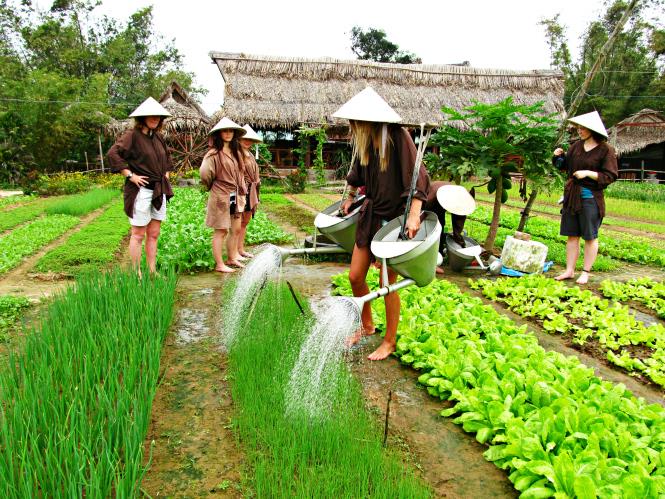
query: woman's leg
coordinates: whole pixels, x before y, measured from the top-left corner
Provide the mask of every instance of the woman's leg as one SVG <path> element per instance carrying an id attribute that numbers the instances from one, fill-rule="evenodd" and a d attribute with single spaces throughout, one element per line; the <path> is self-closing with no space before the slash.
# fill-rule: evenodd
<path id="1" fill-rule="evenodd" d="M 248 225 L 251 220 L 252 216 L 252 212 L 246 211 L 242 213 L 241 225 L 240 230 L 238 236 L 238 252 L 240 256 L 246 258 L 250 258 L 254 256 L 245 251 L 244 244 L 247 228 Z"/>
<path id="2" fill-rule="evenodd" d="M 584 260 L 583 271 L 579 278 L 575 281 L 579 284 L 586 284 L 589 279 L 589 275 L 598 253 L 598 238 L 594 239 L 585 241 L 584 250 Z"/>
<path id="3" fill-rule="evenodd" d="M 129 250 L 130 260 L 133 268 L 138 271 L 140 276 L 140 270 L 142 250 L 143 241 L 145 237 L 147 226 L 131 226 L 131 233 L 129 245 Z"/>
<path id="4" fill-rule="evenodd" d="M 241 228 L 241 216 L 231 216 L 231 226 L 229 235 L 226 241 L 227 255 L 227 263 L 239 267 L 244 267 L 238 259 L 238 238 Z"/>
<path id="5" fill-rule="evenodd" d="M 212 238 L 212 246 L 213 256 L 215 260 L 216 265 L 215 270 L 219 272 L 223 272 L 228 273 L 235 271 L 229 267 L 224 263 L 223 256 L 223 245 L 228 233 L 228 229 L 215 229 Z"/>
<path id="6" fill-rule="evenodd" d="M 373 353 L 368 356 L 368 360 L 382 360 L 386 358 L 395 351 L 396 345 L 396 333 L 400 317 L 400 298 L 398 292 L 388 294 L 384 297 L 386 310 L 386 333 L 382 343 Z M 389 268 L 388 271 L 388 279 L 390 284 L 396 283 L 397 277 L 397 273 Z M 384 282 L 382 286 L 386 285 Z"/>
<path id="7" fill-rule="evenodd" d="M 557 280 L 571 279 L 574 275 L 576 262 L 579 256 L 579 237 L 573 236 L 569 236 L 567 240 L 566 247 L 566 270 L 561 274 L 554 279 Z"/>
<path id="8" fill-rule="evenodd" d="M 349 277 L 354 296 L 358 297 L 363 296 L 369 293 L 369 288 L 366 282 L 366 278 L 371 260 L 371 255 L 368 247 L 361 248 L 354 246 L 351 262 Z M 374 330 L 374 326 L 371 311 L 371 307 L 369 303 L 365 303 L 361 315 L 363 332 L 366 334 L 373 334 Z M 359 334 L 355 340 L 350 343 L 356 343 L 360 338 Z"/>
<path id="9" fill-rule="evenodd" d="M 146 238 L 145 247 L 147 263 L 151 273 L 156 273 L 156 260 L 158 239 L 161 227 L 161 221 L 152 219 L 146 229 Z"/>

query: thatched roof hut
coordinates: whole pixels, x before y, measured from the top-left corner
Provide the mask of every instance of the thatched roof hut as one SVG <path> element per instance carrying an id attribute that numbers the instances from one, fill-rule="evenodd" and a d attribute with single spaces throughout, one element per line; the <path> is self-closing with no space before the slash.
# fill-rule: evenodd
<path id="1" fill-rule="evenodd" d="M 194 99 L 177 83 L 177 82 L 172 81 L 157 101 L 168 110 L 172 116 L 166 119 L 163 126 L 163 133 L 170 150 L 176 169 L 184 171 L 199 166 L 204 155 L 207 150 L 207 133 L 211 125 L 211 119 Z M 105 132 L 109 135 L 116 137 L 133 126 L 133 119 L 118 120 L 112 119 L 105 127 Z"/>
<path id="2" fill-rule="evenodd" d="M 642 110 L 618 123 L 609 130 L 609 141 L 615 148 L 619 156 L 641 150 L 653 144 L 665 143 L 665 115 L 661 112 L 650 109 L 642 109 Z"/>
<path id="3" fill-rule="evenodd" d="M 441 123 L 443 119 L 440 109 L 444 106 L 460 109 L 476 101 L 495 102 L 512 95 L 516 103 L 527 104 L 544 101 L 547 112 L 563 113 L 564 82 L 562 72 L 550 70 L 513 71 L 496 69 L 482 69 L 456 65 L 395 64 L 356 60 L 340 60 L 328 58 L 308 59 L 250 55 L 234 53 L 210 52 L 210 56 L 219 69 L 226 85 L 223 114 L 238 122 L 265 129 L 294 129 L 301 124 L 312 125 L 326 124 L 346 127 L 346 123 L 333 119 L 331 115 L 345 102 L 369 84 L 402 116 L 405 123 L 417 124 L 423 121 Z"/>

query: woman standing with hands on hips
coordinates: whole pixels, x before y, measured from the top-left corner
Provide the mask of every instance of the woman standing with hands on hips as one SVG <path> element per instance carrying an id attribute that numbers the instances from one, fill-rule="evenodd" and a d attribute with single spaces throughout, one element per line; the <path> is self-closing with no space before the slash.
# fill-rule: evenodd
<path id="1" fill-rule="evenodd" d="M 247 191 L 244 211 L 242 213 L 241 229 L 238 238 L 238 252 L 241 259 L 252 258 L 252 254 L 245 251 L 244 244 L 245 237 L 248 225 L 255 213 L 259 202 L 259 193 L 260 181 L 259 168 L 251 149 L 252 145 L 262 142 L 262 140 L 254 130 L 247 124 L 242 127 L 247 132 L 240 140 L 243 163 L 243 170 Z"/>
<path id="2" fill-rule="evenodd" d="M 568 179 L 565 185 L 560 234 L 568 237 L 566 248 L 566 270 L 554 279 L 564 280 L 573 278 L 579 253 L 579 237 L 585 240 L 583 270 L 576 282 L 581 285 L 587 283 L 598 252 L 598 231 L 605 213 L 604 189 L 617 179 L 618 175 L 617 161 L 614 149 L 607 142 L 607 132 L 598 113 L 596 111 L 568 119 L 576 126 L 580 140 L 572 144 L 566 154 L 560 147 L 554 151 L 554 162 L 567 171 Z"/>
<path id="3" fill-rule="evenodd" d="M 107 152 L 113 173 L 120 173 L 126 178 L 124 186 L 124 210 L 128 217 L 131 227 L 131 236 L 129 246 L 129 252 L 132 265 L 138 270 L 139 276 L 143 242 L 145 238 L 145 252 L 149 271 L 155 274 L 158 237 L 160 233 L 161 223 L 165 218 L 167 200 L 174 196 L 169 180 L 169 174 L 173 169 L 171 158 L 164 140 L 160 132 L 164 118 L 172 115 L 150 96 L 135 110 L 129 115 L 135 119 L 134 129 L 125 132 Z"/>
<path id="4" fill-rule="evenodd" d="M 224 117 L 210 130 L 210 148 L 204 157 L 200 170 L 201 182 L 209 188 L 210 192 L 207 206 L 206 225 L 213 228 L 212 249 L 217 272 L 230 273 L 235 271 L 230 266 L 243 268 L 238 251 L 238 238 L 241 228 L 241 215 L 245 207 L 246 188 L 242 170 L 242 159 L 238 139 L 246 134 L 245 130 L 233 121 Z M 227 262 L 223 261 L 223 246 L 226 238 Z"/>
<path id="5" fill-rule="evenodd" d="M 371 87 L 367 87 L 341 107 L 333 116 L 350 120 L 351 140 L 353 147 L 352 168 L 346 180 L 350 187 L 349 197 L 342 205 L 343 212 L 348 213 L 358 188 L 365 185 L 365 199 L 360 210 L 349 276 L 354 296 L 363 296 L 369 292 L 366 277 L 372 258 L 370 247 L 371 240 L 384 223 L 403 214 L 410 187 L 416 155 L 416 147 L 408 132 L 396 123 L 401 122 L 401 118 Z M 386 309 L 386 330 L 384 340 L 378 348 L 367 357 L 371 360 L 383 360 L 395 351 L 396 335 L 400 314 L 400 298 L 396 292 L 384 296 Z M 409 239 L 414 238 L 420 227 L 420 215 L 422 203 L 426 200 L 429 187 L 429 177 L 421 164 L 415 193 L 406 224 Z M 351 344 L 359 341 L 362 335 L 372 335 L 375 331 L 369 303 L 365 303 L 362 312 L 362 327 L 351 340 Z M 391 284 L 396 281 L 397 273 L 388 268 L 388 279 Z M 382 281 L 381 286 L 389 285 Z"/>

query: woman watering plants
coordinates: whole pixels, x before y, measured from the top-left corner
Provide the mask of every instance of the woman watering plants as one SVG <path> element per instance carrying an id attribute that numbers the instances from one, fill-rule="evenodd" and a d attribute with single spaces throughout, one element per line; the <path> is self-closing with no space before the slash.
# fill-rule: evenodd
<path id="1" fill-rule="evenodd" d="M 341 107 L 333 116 L 350 120 L 351 140 L 353 147 L 352 169 L 346 179 L 350 187 L 349 198 L 342 204 L 342 210 L 347 214 L 360 185 L 366 187 L 365 199 L 360 211 L 349 277 L 354 296 L 363 296 L 369 292 L 366 277 L 372 259 L 370 244 L 373 237 L 385 222 L 403 214 L 410 187 L 416 155 L 416 147 L 408 132 L 398 124 L 401 120 L 400 116 L 371 88 L 367 87 Z M 385 296 L 386 314 L 386 330 L 384 340 L 378 348 L 367 357 L 371 360 L 383 360 L 395 350 L 396 334 L 400 312 L 400 298 L 395 292 Z M 406 230 L 409 238 L 414 237 L 420 228 L 420 215 L 422 204 L 426 199 L 429 186 L 429 179 L 425 170 L 421 166 L 414 196 L 406 223 Z M 362 314 L 362 327 L 350 342 L 359 342 L 361 335 L 372 335 L 375 331 L 369 303 L 364 304 Z M 388 268 L 388 283 L 394 283 L 398 274 Z"/>
<path id="2" fill-rule="evenodd" d="M 124 133 L 108 151 L 112 171 L 125 176 L 124 193 L 124 210 L 128 217 L 131 228 L 131 236 L 129 244 L 129 253 L 132 264 L 140 274 L 140 265 L 144 238 L 147 264 L 150 272 L 155 274 L 158 237 L 160 233 L 161 222 L 165 219 L 167 200 L 174 196 L 169 180 L 169 174 L 173 169 L 169 151 L 160 132 L 165 117 L 172 115 L 150 96 L 135 110 L 129 115 L 135 119 L 135 128 Z"/>
<path id="3" fill-rule="evenodd" d="M 254 130 L 247 124 L 242 127 L 247 132 L 240 140 L 242 152 L 243 167 L 244 179 L 247 187 L 247 191 L 245 203 L 245 208 L 242 214 L 241 228 L 238 238 L 238 252 L 241 259 L 252 258 L 253 255 L 245 251 L 244 243 L 247 227 L 255 213 L 259 202 L 259 189 L 260 183 L 259 168 L 251 149 L 252 145 L 262 142 L 262 140 Z"/>
<path id="4" fill-rule="evenodd" d="M 228 273 L 235 272 L 230 266 L 243 268 L 238 251 L 238 239 L 241 229 L 241 219 L 247 192 L 242 170 L 242 159 L 238 139 L 247 133 L 242 127 L 225 117 L 220 120 L 210 131 L 210 148 L 204 157 L 200 170 L 201 182 L 211 190 L 207 206 L 206 225 L 213 228 L 212 247 L 217 272 Z M 223 261 L 223 246 L 226 238 L 227 262 Z"/>
<path id="5" fill-rule="evenodd" d="M 598 252 L 598 231 L 605 213 L 604 189 L 618 178 L 617 160 L 614 149 L 606 143 L 607 132 L 598 113 L 595 111 L 567 120 L 576 125 L 580 140 L 573 143 L 566 154 L 560 147 L 554 151 L 555 163 L 561 163 L 560 167 L 567 169 L 568 179 L 565 185 L 560 234 L 568 237 L 566 248 L 566 270 L 554 279 L 559 280 L 571 279 L 574 275 L 575 267 L 579 254 L 579 237 L 585 240 L 583 270 L 576 282 L 585 285 L 589 279 L 592 267 Z"/>

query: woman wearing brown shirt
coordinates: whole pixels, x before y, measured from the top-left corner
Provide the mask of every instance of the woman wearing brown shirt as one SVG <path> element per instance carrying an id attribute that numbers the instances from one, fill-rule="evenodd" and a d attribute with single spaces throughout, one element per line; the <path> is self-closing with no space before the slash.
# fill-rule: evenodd
<path id="1" fill-rule="evenodd" d="M 241 257 L 248 258 L 254 257 L 244 249 L 244 243 L 247 227 L 255 213 L 259 202 L 259 189 L 260 183 L 259 168 L 257 163 L 251 150 L 252 145 L 262 142 L 262 140 L 254 130 L 247 124 L 242 127 L 247 132 L 240 140 L 242 153 L 244 178 L 247 188 L 246 202 L 242 217 L 241 228 L 238 239 L 238 251 Z"/>
<path id="2" fill-rule="evenodd" d="M 596 111 L 568 119 L 576 125 L 580 140 L 574 143 L 565 155 L 563 149 L 557 148 L 554 152 L 555 162 L 567 171 L 568 179 L 565 185 L 560 234 L 568 237 L 566 246 L 567 262 L 565 271 L 554 279 L 559 280 L 571 279 L 574 275 L 575 267 L 579 254 L 579 241 L 581 236 L 585 241 L 583 270 L 576 282 L 580 284 L 586 284 L 598 252 L 598 231 L 605 213 L 605 206 L 603 190 L 618 178 L 618 170 L 616 156 L 613 148 L 606 143 L 607 131 Z"/>
<path id="3" fill-rule="evenodd" d="M 131 227 L 131 236 L 129 246 L 129 253 L 132 264 L 139 272 L 143 241 L 145 239 L 146 260 L 151 273 L 156 272 L 156 263 L 157 245 L 161 224 L 166 215 L 166 203 L 173 195 L 168 175 L 173 169 L 169 152 L 163 138 L 159 132 L 165 117 L 172 116 L 154 99 L 150 97 L 129 115 L 135 119 L 135 127 L 123 134 L 109 150 L 108 155 L 113 172 L 122 174 L 126 178 L 124 186 L 124 210 L 128 217 Z"/>
<path id="4" fill-rule="evenodd" d="M 206 225 L 213 228 L 212 245 L 213 254 L 216 264 L 215 271 L 227 273 L 234 272 L 230 265 L 242 268 L 237 249 L 238 245 L 237 241 L 241 225 L 241 215 L 245 206 L 246 188 L 241 167 L 242 161 L 238 139 L 245 134 L 245 130 L 228 118 L 222 118 L 213 128 L 210 133 L 211 147 L 204 157 L 200 170 L 201 182 L 211 186 L 207 207 Z M 222 249 L 226 238 L 227 262 L 223 260 Z"/>
<path id="5" fill-rule="evenodd" d="M 349 197 L 342 206 L 342 210 L 347 214 L 358 187 L 365 186 L 365 198 L 359 217 L 349 277 L 354 296 L 363 296 L 369 292 L 366 277 L 371 261 L 370 242 L 383 223 L 403 214 L 410 187 L 416 154 L 415 144 L 406 130 L 396 124 L 402 119 L 372 88 L 368 87 L 344 105 L 332 116 L 350 120 L 353 149 L 353 166 L 346 180 L 351 187 Z M 368 358 L 372 360 L 383 360 L 395 351 L 396 335 L 400 312 L 400 299 L 398 293 L 391 293 L 385 296 L 386 314 L 386 332 L 383 342 Z M 406 223 L 408 237 L 414 237 L 420 227 L 420 211 L 429 189 L 429 178 L 421 165 L 415 194 Z M 374 333 L 370 304 L 365 303 L 362 313 L 362 329 L 350 342 L 358 342 L 361 334 L 370 335 Z M 388 268 L 388 279 L 391 284 L 396 281 L 397 273 Z"/>

